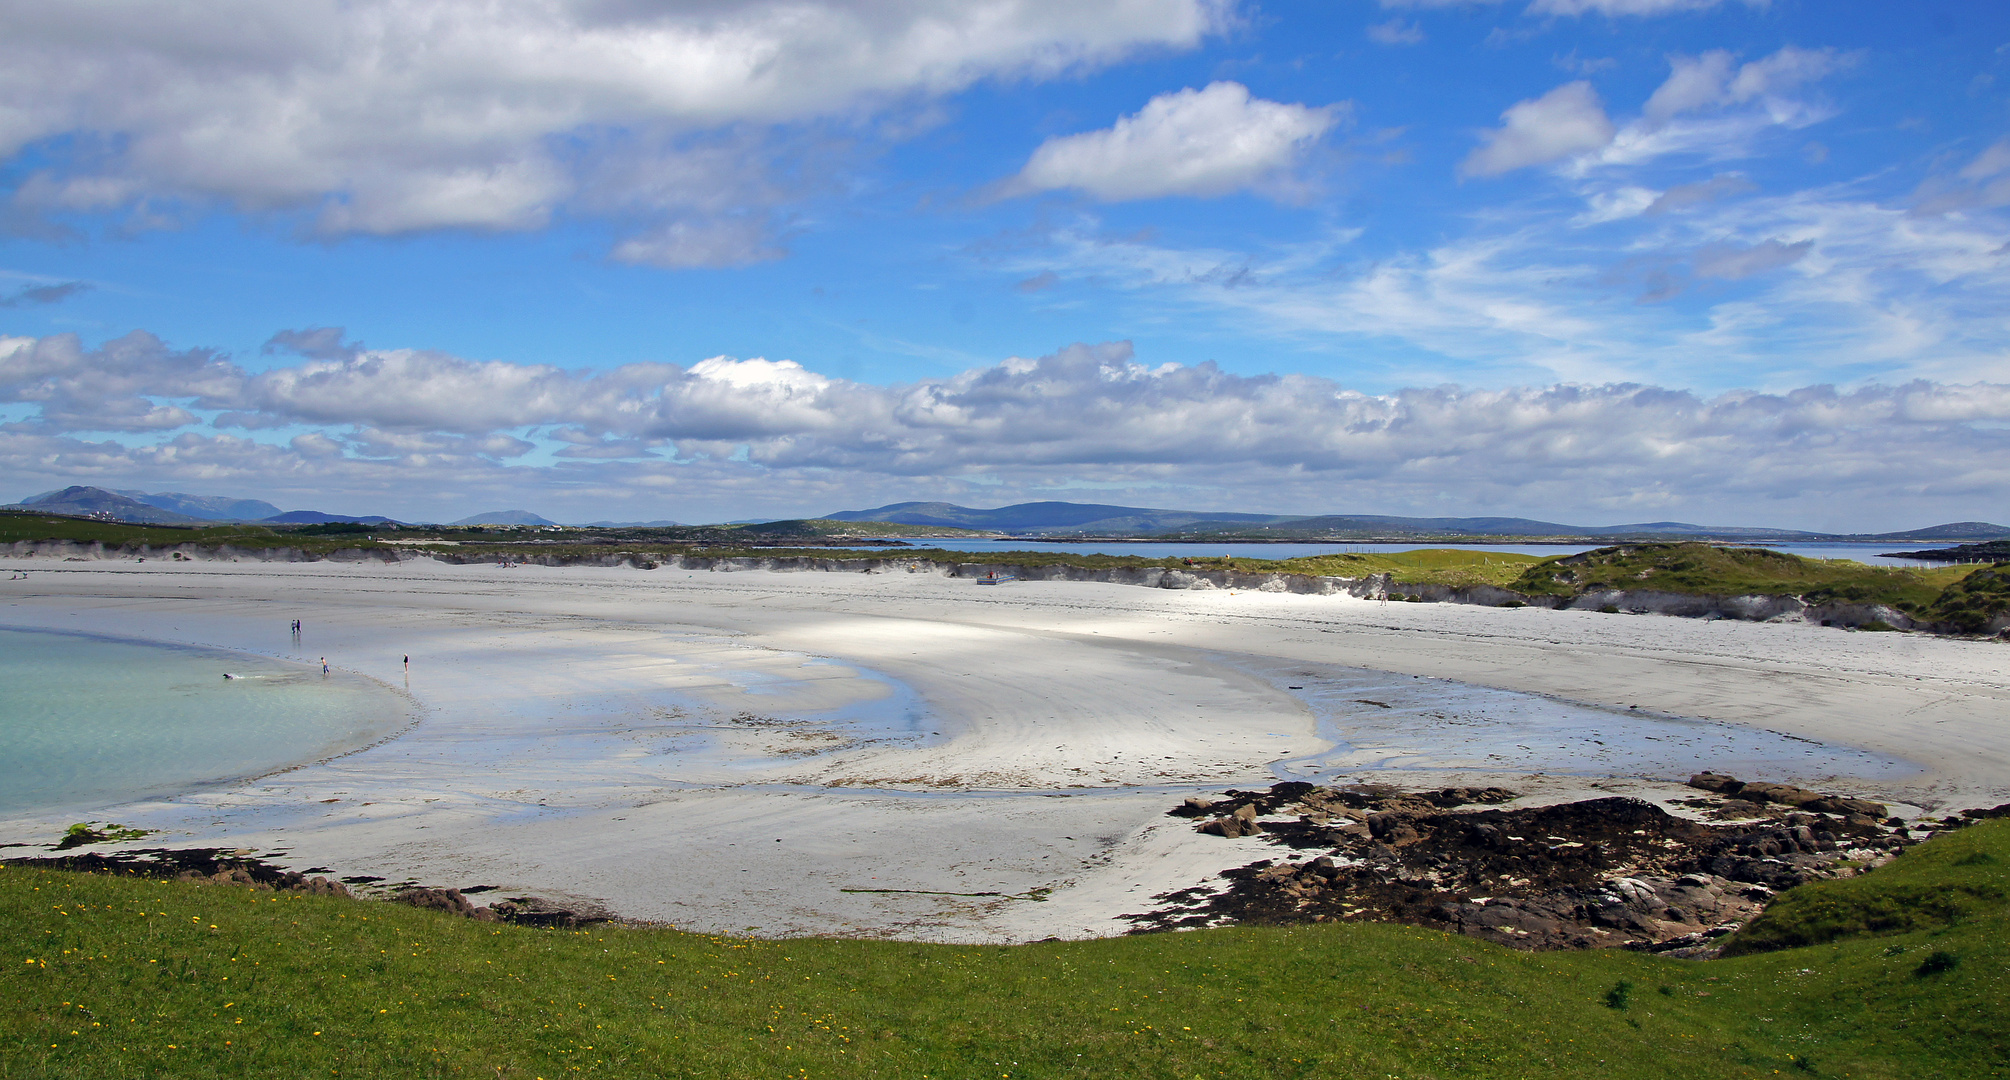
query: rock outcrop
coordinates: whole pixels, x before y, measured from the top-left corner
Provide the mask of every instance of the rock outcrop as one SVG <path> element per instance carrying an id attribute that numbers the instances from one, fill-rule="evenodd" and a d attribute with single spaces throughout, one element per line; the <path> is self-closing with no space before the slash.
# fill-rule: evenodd
<path id="1" fill-rule="evenodd" d="M 1675 815 L 1653 803 L 1631 798 L 1604 798 L 1542 807 L 1485 808 L 1516 799 L 1516 793 L 1495 787 L 1408 792 L 1381 786 L 1326 788 L 1289 782 L 1261 792 L 1229 791 L 1219 800 L 1195 797 L 1170 813 L 1203 820 L 1199 831 L 1230 837 L 1260 834 L 1267 843 L 1317 855 L 1253 862 L 1222 874 L 1226 885 L 1163 894 L 1156 910 L 1127 916 L 1141 931 L 1233 923 L 1284 923 L 1341 920 L 1397 921 L 1432 926 L 1525 949 L 1567 949 L 1621 946 L 1691 956 L 1711 954 L 1717 941 L 1757 915 L 1777 892 L 1816 878 L 1844 876 L 1882 861 L 1916 838 L 1880 822 L 1885 807 L 1869 801 L 1704 773 L 1691 784 L 1751 820 L 1714 824 Z"/>

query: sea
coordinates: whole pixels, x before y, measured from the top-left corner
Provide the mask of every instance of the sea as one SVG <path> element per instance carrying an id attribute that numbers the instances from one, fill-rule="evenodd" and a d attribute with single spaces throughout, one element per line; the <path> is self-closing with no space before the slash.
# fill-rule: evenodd
<path id="1" fill-rule="evenodd" d="M 0 628 L 0 815 L 103 807 L 255 777 L 359 749 L 396 733 L 415 721 L 415 706 L 403 693 L 364 677 L 256 655 L 75 633 Z"/>

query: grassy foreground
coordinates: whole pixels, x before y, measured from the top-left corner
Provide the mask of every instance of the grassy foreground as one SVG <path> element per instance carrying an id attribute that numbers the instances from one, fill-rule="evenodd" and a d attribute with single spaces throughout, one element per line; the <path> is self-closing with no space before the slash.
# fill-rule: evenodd
<path id="1" fill-rule="evenodd" d="M 1992 821 L 1936 839 L 1863 879 L 1807 887 L 1818 945 L 1702 963 L 1623 953 L 1522 954 L 1409 926 L 1327 924 L 1287 929 L 1232 929 L 1002 948 L 839 940 L 751 941 L 615 926 L 575 932 L 499 927 L 394 905 L 11 867 L 0 872 L 0 1076 L 9 1077 L 787 1077 L 1404 1077 L 1823 1077 L 1964 1078 L 2010 1076 L 2010 908 L 2002 898 L 2010 856 L 2010 821 Z M 1967 899 L 1879 933 L 1850 911 L 1953 882 Z"/>

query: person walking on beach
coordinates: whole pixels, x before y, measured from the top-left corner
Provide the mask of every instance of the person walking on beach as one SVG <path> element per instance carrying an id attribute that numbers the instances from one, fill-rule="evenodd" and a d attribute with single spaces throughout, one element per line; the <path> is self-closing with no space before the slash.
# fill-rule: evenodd
<path id="1" fill-rule="evenodd" d="M 325 657 L 321 657 L 322 674 L 327 675 L 331 671 Z"/>

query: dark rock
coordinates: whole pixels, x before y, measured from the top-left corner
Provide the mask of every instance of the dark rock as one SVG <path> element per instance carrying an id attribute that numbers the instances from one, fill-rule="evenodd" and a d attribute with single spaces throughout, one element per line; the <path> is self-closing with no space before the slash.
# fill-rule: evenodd
<path id="1" fill-rule="evenodd" d="M 1776 803 L 1798 807 L 1823 800 L 1821 793 L 1789 785 L 1758 782 L 1746 783 L 1737 793 L 1740 798 L 1748 801 Z"/>
<path id="2" fill-rule="evenodd" d="M 477 908 L 457 890 L 417 887 L 400 891 L 391 898 L 395 902 L 425 909 L 442 911 L 448 914 L 485 921 L 495 921 L 499 918 L 496 912 L 487 908 Z"/>
<path id="3" fill-rule="evenodd" d="M 1733 777 L 1707 772 L 1692 775 L 1688 782 L 1688 786 L 1729 795 L 1738 793 L 1744 784 Z"/>
<path id="4" fill-rule="evenodd" d="M 1126 916 L 1140 932 L 1193 926 L 1374 920 L 1428 925 L 1529 950 L 1621 946 L 1644 948 L 1706 932 L 1719 936 L 1756 915 L 1777 891 L 1817 877 L 1847 876 L 1867 852 L 1897 851 L 1906 841 L 1879 828 L 1790 809 L 1786 803 L 1748 804 L 1763 819 L 1713 825 L 1671 815 L 1658 806 L 1638 799 L 1608 798 L 1536 808 L 1450 810 L 1436 802 L 1454 788 L 1418 793 L 1362 788 L 1306 788 L 1295 804 L 1274 792 L 1231 792 L 1223 804 L 1238 808 L 1201 826 L 1208 831 L 1267 814 L 1303 811 L 1297 820 L 1271 820 L 1264 827 L 1267 842 L 1315 854 L 1307 863 L 1257 863 L 1224 872 L 1226 890 L 1189 889 L 1157 896 L 1157 910 Z M 1677 947 L 1703 956 L 1716 946 L 1697 938 Z"/>

